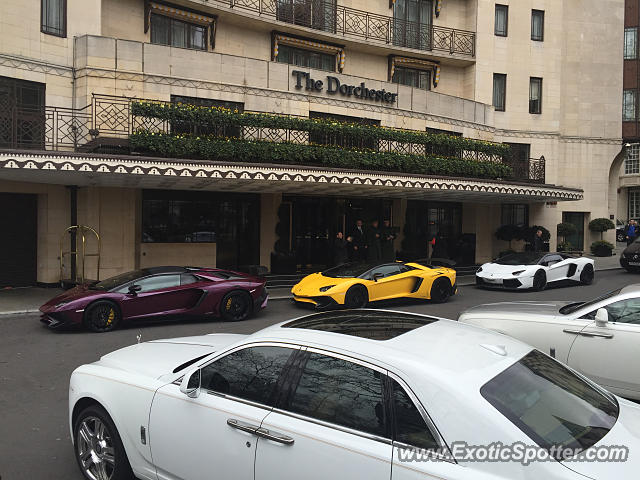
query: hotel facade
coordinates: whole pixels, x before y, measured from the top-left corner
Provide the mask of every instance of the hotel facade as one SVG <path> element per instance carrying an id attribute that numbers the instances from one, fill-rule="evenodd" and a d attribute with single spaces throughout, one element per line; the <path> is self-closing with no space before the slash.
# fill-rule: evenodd
<path id="1" fill-rule="evenodd" d="M 428 240 L 438 233 L 446 240 L 451 257 L 461 263 L 482 263 L 509 246 L 494 235 L 501 224 L 540 225 L 551 231 L 550 250 L 556 249 L 556 225 L 566 220 L 579 228 L 571 243 L 581 251 L 600 238 L 585 227 L 595 217 L 615 218 L 625 153 L 622 138 L 624 0 L 176 0 L 169 2 L 138 0 L 6 0 L 0 3 L 0 201 L 0 286 L 51 284 L 63 278 L 103 278 L 133 269 L 157 265 L 196 265 L 246 269 L 259 264 L 276 273 L 292 273 L 329 265 L 332 240 L 338 231 L 349 231 L 358 220 L 388 219 L 398 232 L 394 247 L 401 257 L 429 256 Z"/>

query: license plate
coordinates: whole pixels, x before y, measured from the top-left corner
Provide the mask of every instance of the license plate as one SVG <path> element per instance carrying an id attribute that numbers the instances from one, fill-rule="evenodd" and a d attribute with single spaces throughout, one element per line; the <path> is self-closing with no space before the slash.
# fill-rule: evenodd
<path id="1" fill-rule="evenodd" d="M 640 262 L 629 262 L 629 265 L 634 266 L 640 266 Z"/>

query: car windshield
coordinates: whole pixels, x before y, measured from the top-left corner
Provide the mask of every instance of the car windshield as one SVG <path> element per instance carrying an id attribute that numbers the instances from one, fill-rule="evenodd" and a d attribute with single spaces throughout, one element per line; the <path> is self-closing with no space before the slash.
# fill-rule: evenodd
<path id="1" fill-rule="evenodd" d="M 497 259 L 494 263 L 502 265 L 534 265 L 538 263 L 546 254 L 545 253 L 529 252 L 524 252 L 520 253 L 509 254 L 504 256 Z"/>
<path id="2" fill-rule="evenodd" d="M 563 450 L 562 455 L 570 455 L 589 448 L 601 440 L 611 429 L 618 418 L 619 408 L 615 398 L 597 389 L 563 365 L 538 351 L 534 350 L 519 361 L 485 384 L 480 391 L 483 397 L 503 415 L 538 445 L 551 453 Z M 563 449 L 572 449 L 571 453 Z"/>
<path id="3" fill-rule="evenodd" d="M 118 287 L 126 283 L 148 275 L 148 273 L 144 270 L 137 270 L 118 275 L 93 284 L 89 287 L 92 289 L 108 291 Z"/>
<path id="4" fill-rule="evenodd" d="M 333 278 L 353 278 L 358 277 L 370 270 L 374 266 L 366 263 L 347 263 L 329 269 L 322 272 L 322 276 Z"/>
<path id="5" fill-rule="evenodd" d="M 582 308 L 587 308 L 596 304 L 602 301 L 615 296 L 620 293 L 621 289 L 617 289 L 600 296 L 593 300 L 588 302 L 575 302 L 562 307 L 559 311 L 560 313 L 565 315 L 570 314 Z"/>

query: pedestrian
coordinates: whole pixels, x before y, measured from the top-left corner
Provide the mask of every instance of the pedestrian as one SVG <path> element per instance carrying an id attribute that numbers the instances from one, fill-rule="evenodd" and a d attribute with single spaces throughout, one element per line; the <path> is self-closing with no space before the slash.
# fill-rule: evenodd
<path id="1" fill-rule="evenodd" d="M 383 220 L 383 225 L 381 233 L 381 244 L 382 262 L 393 262 L 396 260 L 396 256 L 395 247 L 394 243 L 396 236 L 394 228 L 390 224 L 390 220 L 387 219 Z"/>
<path id="2" fill-rule="evenodd" d="M 348 253 L 347 249 L 348 243 L 344 237 L 343 232 L 337 232 L 336 237 L 333 244 L 333 264 L 338 265 L 342 264 L 346 262 L 348 258 Z"/>
<path id="3" fill-rule="evenodd" d="M 439 231 L 434 238 L 432 242 L 433 249 L 432 251 L 431 258 L 448 259 L 449 257 L 448 251 L 448 247 L 445 239 L 441 235 Z"/>
<path id="4" fill-rule="evenodd" d="M 353 261 L 365 261 L 367 258 L 367 243 L 362 220 L 358 219 L 353 230 L 352 231 L 349 236 L 352 238 Z"/>
<path id="5" fill-rule="evenodd" d="M 366 238 L 368 247 L 367 252 L 367 260 L 372 264 L 379 264 L 381 260 L 382 256 L 381 247 L 381 233 L 379 227 L 379 223 L 377 219 L 374 219 L 371 223 L 366 233 Z"/>
<path id="6" fill-rule="evenodd" d="M 638 235 L 638 226 L 634 219 L 630 219 L 626 228 L 626 235 L 627 245 L 629 245 L 634 242 L 636 238 Z"/>
<path id="7" fill-rule="evenodd" d="M 533 244 L 534 252 L 538 253 L 543 252 L 544 248 L 544 241 L 542 237 L 543 233 L 541 229 L 538 229 L 535 234 L 534 237 Z"/>

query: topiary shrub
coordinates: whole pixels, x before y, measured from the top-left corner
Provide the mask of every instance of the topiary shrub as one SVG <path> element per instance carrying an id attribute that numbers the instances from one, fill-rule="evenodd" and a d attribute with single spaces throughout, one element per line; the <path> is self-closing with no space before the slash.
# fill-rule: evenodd
<path id="1" fill-rule="evenodd" d="M 613 251 L 614 245 L 606 241 L 601 240 L 591 243 L 591 250 L 592 254 L 596 256 L 603 257 L 611 256 Z"/>
<path id="2" fill-rule="evenodd" d="M 608 230 L 615 229 L 615 225 L 610 219 L 606 218 L 597 218 L 589 221 L 589 230 L 595 232 L 599 232 L 601 236 L 601 241 L 603 241 L 603 233 Z"/>
<path id="3" fill-rule="evenodd" d="M 573 235 L 577 233 L 577 228 L 574 224 L 566 222 L 557 224 L 557 235 L 562 238 L 562 242 L 558 245 L 558 250 L 560 250 L 560 245 L 568 243 L 567 242 L 565 237 Z"/>
<path id="4" fill-rule="evenodd" d="M 557 249 L 560 252 L 569 252 L 573 251 L 573 246 L 570 242 L 566 242 L 566 241 L 558 244 Z"/>
<path id="5" fill-rule="evenodd" d="M 522 239 L 522 228 L 515 225 L 503 225 L 496 230 L 495 235 L 499 240 L 505 241 L 509 243 L 509 250 L 513 252 L 511 244 L 512 241 Z"/>

